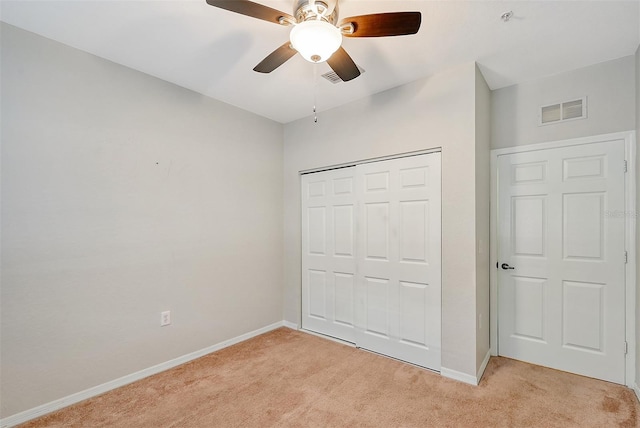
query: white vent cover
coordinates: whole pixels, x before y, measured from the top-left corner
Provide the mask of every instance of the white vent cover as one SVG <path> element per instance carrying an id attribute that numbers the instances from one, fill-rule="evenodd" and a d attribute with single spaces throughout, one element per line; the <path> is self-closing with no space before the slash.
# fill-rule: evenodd
<path id="1" fill-rule="evenodd" d="M 539 125 L 544 125 L 561 122 L 569 120 L 583 119 L 587 117 L 586 100 L 587 100 L 586 96 L 581 98 L 554 104 L 543 106 L 540 108 L 539 117 Z"/>
<path id="2" fill-rule="evenodd" d="M 562 120 L 562 114 L 561 116 L 562 111 L 561 104 L 557 104 L 553 105 L 545 106 L 541 108 L 541 124 L 547 124 L 552 122 L 556 122 Z"/>
<path id="3" fill-rule="evenodd" d="M 329 81 L 334 84 L 339 83 L 344 81 L 333 71 L 331 71 L 321 75 L 321 76 Z M 357 67 L 362 75 L 365 71 L 362 67 L 358 66 Z"/>

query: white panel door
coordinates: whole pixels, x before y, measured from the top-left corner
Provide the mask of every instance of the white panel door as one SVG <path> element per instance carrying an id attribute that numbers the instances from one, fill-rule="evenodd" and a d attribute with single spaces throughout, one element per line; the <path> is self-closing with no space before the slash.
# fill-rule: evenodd
<path id="1" fill-rule="evenodd" d="M 499 156 L 498 166 L 498 242 L 499 355 L 618 383 L 624 383 L 625 325 L 625 296 L 624 141 L 613 141 Z"/>
<path id="2" fill-rule="evenodd" d="M 302 328 L 354 342 L 354 322 L 356 226 L 355 221 L 356 209 L 354 196 L 355 188 L 355 167 L 351 167 L 304 175 L 301 180 L 302 190 Z"/>
<path id="3" fill-rule="evenodd" d="M 441 191 L 440 153 L 429 154 L 357 165 L 358 231 L 356 310 L 356 346 L 436 370 L 440 370 L 441 323 Z"/>

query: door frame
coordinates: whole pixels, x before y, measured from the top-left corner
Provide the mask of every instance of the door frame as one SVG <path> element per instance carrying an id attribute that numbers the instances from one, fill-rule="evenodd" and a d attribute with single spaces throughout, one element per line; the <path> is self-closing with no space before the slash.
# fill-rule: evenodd
<path id="1" fill-rule="evenodd" d="M 493 356 L 498 356 L 498 272 L 496 267 L 498 262 L 498 232 L 497 223 L 498 201 L 498 157 L 504 155 L 580 145 L 604 142 L 615 140 L 624 140 L 627 169 L 625 176 L 625 247 L 627 252 L 628 260 L 625 266 L 625 338 L 627 345 L 627 352 L 625 358 L 625 384 L 632 389 L 635 385 L 636 339 L 636 236 L 636 218 L 633 214 L 636 210 L 636 135 L 635 130 L 608 134 L 505 148 L 491 150 L 490 159 L 491 180 L 490 195 L 490 351 Z"/>

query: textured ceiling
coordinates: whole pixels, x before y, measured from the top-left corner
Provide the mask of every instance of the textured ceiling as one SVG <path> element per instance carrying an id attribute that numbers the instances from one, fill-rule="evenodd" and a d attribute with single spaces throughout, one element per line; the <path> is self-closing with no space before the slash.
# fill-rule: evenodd
<path id="1" fill-rule="evenodd" d="M 210 7 L 204 0 L 144 1 L 1 1 L 0 20 L 283 123 L 310 115 L 315 96 L 320 111 L 434 74 L 463 63 L 477 61 L 491 89 L 498 88 L 633 54 L 640 43 L 640 1 L 384 1 L 340 0 L 341 17 L 388 11 L 421 11 L 423 16 L 421 29 L 418 35 L 375 39 L 344 39 L 343 46 L 366 73 L 351 82 L 334 84 L 315 76 L 331 70 L 326 64 L 312 65 L 298 55 L 270 74 L 253 73 L 252 68 L 268 54 L 288 39 L 289 28 Z M 265 0 L 262 4 L 291 13 L 293 1 Z M 506 23 L 500 19 L 501 13 L 513 10 L 513 18 Z"/>

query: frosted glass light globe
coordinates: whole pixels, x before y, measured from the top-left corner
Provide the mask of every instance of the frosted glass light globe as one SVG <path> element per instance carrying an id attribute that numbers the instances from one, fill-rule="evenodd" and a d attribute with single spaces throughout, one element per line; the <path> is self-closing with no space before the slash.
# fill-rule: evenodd
<path id="1" fill-rule="evenodd" d="M 298 52 L 308 61 L 316 63 L 326 61 L 340 46 L 342 42 L 342 35 L 340 30 L 333 25 L 325 21 L 317 20 L 309 20 L 296 25 L 290 32 L 290 40 L 293 47 Z"/>

